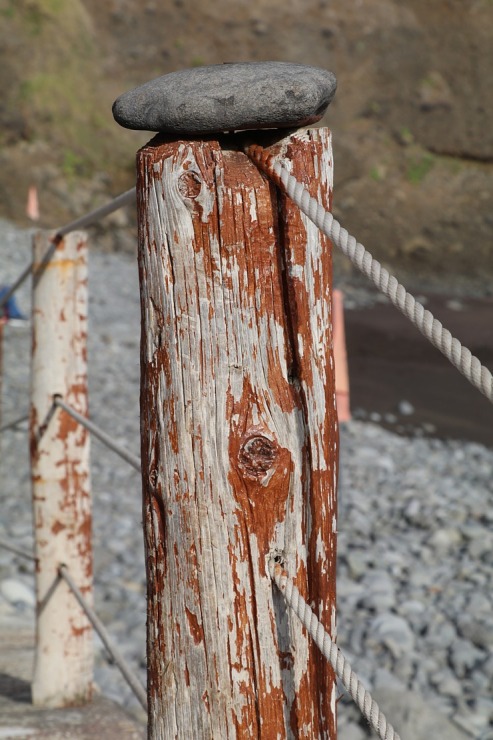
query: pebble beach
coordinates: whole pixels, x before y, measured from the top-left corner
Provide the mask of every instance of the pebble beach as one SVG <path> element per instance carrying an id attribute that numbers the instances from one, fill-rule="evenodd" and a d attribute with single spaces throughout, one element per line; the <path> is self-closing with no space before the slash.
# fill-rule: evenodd
<path id="1" fill-rule="evenodd" d="M 338 542 L 338 643 L 403 740 L 427 740 L 431 738 L 493 740 L 493 449 L 476 442 L 397 434 L 357 415 L 341 427 Z M 91 449 L 95 591 L 95 609 L 131 666 L 145 684 L 145 585 L 139 474 L 95 439 Z M 89 253 L 89 392 L 91 420 L 135 454 L 139 454 L 139 301 L 136 259 L 129 255 L 98 252 L 96 248 Z M 26 421 L 0 435 L 0 538 L 31 552 L 33 547 Z M 4 328 L 1 424 L 28 413 L 30 322 L 14 322 Z M 0 623 L 34 625 L 33 567 L 29 561 L 0 548 Z M 31 260 L 30 233 L 0 220 L 0 284 L 10 284 Z M 96 682 L 100 691 L 146 721 L 139 704 L 95 636 Z M 342 689 L 338 707 L 340 740 L 360 740 L 374 736 Z M 31 291 L 25 284 L 18 293 L 19 308 L 28 317 Z"/>

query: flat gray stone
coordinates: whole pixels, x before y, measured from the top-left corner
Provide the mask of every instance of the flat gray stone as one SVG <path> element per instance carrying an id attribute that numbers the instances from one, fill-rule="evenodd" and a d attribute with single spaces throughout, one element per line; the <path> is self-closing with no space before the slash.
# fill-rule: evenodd
<path id="1" fill-rule="evenodd" d="M 300 64 L 276 62 L 253 62 L 216 65 L 177 71 L 150 81 L 120 96 L 113 105 L 113 116 L 120 125 L 127 128 L 182 135 L 215 133 L 225 131 L 268 128 L 294 128 L 311 124 L 320 119 L 334 96 L 337 83 L 333 73 L 319 68 Z"/>
<path id="2" fill-rule="evenodd" d="M 412 631 L 405 619 L 390 612 L 385 612 L 373 618 L 370 624 L 371 635 L 377 642 L 385 645 L 392 653 L 396 657 L 411 653 L 414 648 L 415 637 Z"/>
<path id="3" fill-rule="evenodd" d="M 377 570 L 375 571 L 370 571 L 363 577 L 363 586 L 365 587 L 366 593 L 361 602 L 366 608 L 374 610 L 376 613 L 389 611 L 395 604 L 395 591 L 393 578 L 385 571 Z"/>
<path id="4" fill-rule="evenodd" d="M 20 604 L 34 607 L 36 602 L 34 591 L 21 581 L 13 578 L 6 578 L 0 584 L 0 593 L 6 601 L 13 605 Z"/>
<path id="5" fill-rule="evenodd" d="M 373 696 L 386 716 L 387 719 L 402 738 L 413 738 L 413 740 L 429 740 L 429 738 L 442 738 L 448 740 L 466 740 L 470 736 L 463 732 L 432 706 L 423 700 L 421 696 L 415 692 L 409 691 L 395 690 L 386 687 L 373 691 Z"/>

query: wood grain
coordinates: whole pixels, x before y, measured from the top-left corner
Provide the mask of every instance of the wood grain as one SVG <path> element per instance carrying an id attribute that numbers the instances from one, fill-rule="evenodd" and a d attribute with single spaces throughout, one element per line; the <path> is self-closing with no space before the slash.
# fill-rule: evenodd
<path id="1" fill-rule="evenodd" d="M 36 555 L 37 631 L 35 670 L 32 687 L 33 703 L 38 706 L 59 707 L 85 703 L 91 699 L 93 687 L 93 634 L 91 625 L 67 585 L 58 578 L 58 565 L 64 563 L 87 600 L 92 603 L 91 499 L 89 467 L 89 433 L 62 410 L 54 410 L 53 397 L 58 394 L 81 414 L 87 415 L 87 237 L 82 232 L 73 232 L 60 241 L 49 264 L 41 272 L 39 266 L 51 243 L 51 235 L 41 232 L 34 238 L 33 318 L 30 429 L 31 467 Z"/>
<path id="2" fill-rule="evenodd" d="M 142 315 L 141 408 L 144 515 L 148 585 L 148 677 L 150 738 L 192 737 L 236 738 L 335 737 L 335 689 L 332 675 L 318 657 L 295 617 L 288 614 L 268 575 L 265 563 L 272 552 L 283 558 L 303 595 L 315 604 L 320 620 L 335 634 L 335 491 L 337 436 L 330 319 L 331 247 L 278 193 L 241 150 L 242 138 L 230 137 L 221 143 L 213 140 L 175 141 L 156 139 L 138 153 L 139 260 Z M 321 129 L 297 132 L 272 148 L 273 156 L 288 154 L 296 172 L 327 200 L 331 195 L 330 133 Z"/>

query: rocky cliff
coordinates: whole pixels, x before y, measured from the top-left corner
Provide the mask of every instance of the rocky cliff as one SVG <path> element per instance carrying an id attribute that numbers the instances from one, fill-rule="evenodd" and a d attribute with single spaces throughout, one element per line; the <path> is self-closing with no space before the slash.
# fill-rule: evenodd
<path id="1" fill-rule="evenodd" d="M 38 185 L 43 225 L 51 227 L 82 213 L 134 183 L 134 152 L 149 136 L 121 129 L 112 121 L 111 103 L 120 93 L 151 78 L 185 67 L 230 61 L 275 59 L 313 64 L 335 71 L 339 82 L 338 92 L 322 123 L 333 129 L 335 162 L 335 213 L 375 255 L 407 277 L 435 282 L 454 280 L 488 292 L 493 272 L 493 123 L 493 51 L 493 5 L 491 0 L 218 0 L 212 3 L 187 0 L 13 0 L 0 0 L 0 76 L 2 95 L 0 106 L 0 215 L 23 223 L 28 186 Z M 131 217 L 121 212 L 102 241 L 131 246 L 134 240 Z"/>

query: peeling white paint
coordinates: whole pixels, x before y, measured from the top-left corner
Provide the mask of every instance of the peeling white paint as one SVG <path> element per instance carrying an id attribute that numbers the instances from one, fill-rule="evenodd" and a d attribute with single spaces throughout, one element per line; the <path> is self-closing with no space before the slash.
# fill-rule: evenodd
<path id="1" fill-rule="evenodd" d="M 335 683 L 332 687 L 330 703 L 331 707 L 332 716 L 335 716 L 336 712 L 336 687 Z"/>
<path id="2" fill-rule="evenodd" d="M 333 182 L 334 172 L 332 150 L 332 135 L 329 134 L 328 146 L 327 146 L 322 149 L 322 157 L 320 169 L 320 180 L 322 188 L 333 190 Z"/>
<path id="3" fill-rule="evenodd" d="M 214 207 L 215 200 L 212 193 L 207 187 L 205 183 L 202 183 L 202 186 L 198 196 L 197 195 L 196 200 L 202 208 L 202 212 L 201 219 L 202 223 L 208 223 L 209 217 L 213 211 Z"/>
<path id="4" fill-rule="evenodd" d="M 190 736 L 202 736 L 207 725 L 208 736 L 231 737 L 233 716 L 242 722 L 251 700 L 250 660 L 254 660 L 254 674 L 265 678 L 266 694 L 272 696 L 283 685 L 289 706 L 306 677 L 311 642 L 294 616 L 285 614 L 281 632 L 270 629 L 274 617 L 271 580 L 263 571 L 266 554 L 250 521 L 247 528 L 248 542 L 242 540 L 245 524 L 242 506 L 248 490 L 232 492 L 230 450 L 232 430 L 241 434 L 253 426 L 291 455 L 286 507 L 276 523 L 266 549 L 283 551 L 290 573 L 306 568 L 312 523 L 308 505 L 305 444 L 309 444 L 315 471 L 325 471 L 324 438 L 327 422 L 325 405 L 328 362 L 322 341 L 330 316 L 326 301 L 314 295 L 314 277 L 321 268 L 321 251 L 318 233 L 306 231 L 310 243 L 305 264 L 293 266 L 290 276 L 306 285 L 314 315 L 309 318 L 314 347 L 306 347 L 306 337 L 298 336 L 298 352 L 313 373 L 313 385 L 304 388 L 307 408 L 290 408 L 288 390 L 282 407 L 270 383 L 273 364 L 277 369 L 277 382 L 289 388 L 285 318 L 265 314 L 265 297 L 269 279 L 268 266 L 249 264 L 249 240 L 254 238 L 260 199 L 246 184 L 232 193 L 225 188 L 219 164 L 213 177 L 204 177 L 199 197 L 186 199 L 179 190 L 179 178 L 186 160 L 186 172 L 200 172 L 193 148 L 212 146 L 206 142 L 181 148 L 175 156 L 162 161 L 163 174 L 149 190 L 147 235 L 159 249 L 145 251 L 146 300 L 162 306 L 166 324 L 157 337 L 155 310 L 144 312 L 149 338 L 143 352 L 149 362 L 157 362 L 156 346 L 167 348 L 171 369 L 158 372 L 155 408 L 161 433 L 159 444 L 149 441 L 150 456 L 158 449 L 159 486 L 170 493 L 165 502 L 167 553 L 180 553 L 169 557 L 161 602 L 163 622 L 158 631 L 171 650 L 186 650 L 188 669 L 193 677 L 190 690 L 182 688 L 178 672 L 171 696 L 160 696 L 163 732 L 160 737 L 170 737 L 176 724 L 176 712 L 191 717 Z M 206 249 L 195 241 L 194 222 L 213 212 L 215 202 L 221 219 L 234 203 L 242 209 L 236 227 L 241 232 L 241 218 L 245 218 L 245 244 L 232 240 L 223 225 L 211 235 Z M 248 516 L 259 516 L 275 472 L 272 468 L 261 480 L 262 492 L 248 504 Z M 210 710 L 209 724 L 199 726 L 200 703 L 192 699 L 197 685 L 207 687 Z M 200 593 L 200 620 L 197 608 L 192 609 L 204 635 L 195 643 L 196 625 L 175 605 L 194 601 Z M 295 655 L 291 672 L 279 665 L 279 634 L 283 634 L 283 648 Z M 264 249 L 269 250 L 272 270 L 276 270 L 275 230 L 270 226 Z M 316 536 L 316 559 L 326 568 L 323 537 Z M 248 412 L 241 410 L 247 381 L 253 396 Z M 240 624 L 234 610 L 237 599 L 244 599 L 246 612 Z M 161 525 L 156 511 L 152 525 L 159 535 Z M 200 568 L 194 563 L 192 552 L 197 552 Z M 309 133 L 295 134 L 308 142 Z M 178 651 L 173 660 L 180 665 Z"/>
<path id="5" fill-rule="evenodd" d="M 249 189 L 248 195 L 250 202 L 250 217 L 252 224 L 258 221 L 257 214 L 257 204 L 255 191 L 253 189 Z"/>
<path id="6" fill-rule="evenodd" d="M 305 280 L 304 279 L 304 266 L 299 264 L 293 264 L 289 266 L 289 274 L 293 279 L 297 279 L 301 281 Z"/>
<path id="7" fill-rule="evenodd" d="M 297 336 L 298 342 L 298 351 L 300 358 L 304 358 L 304 344 L 303 335 L 299 332 Z"/>
<path id="8" fill-rule="evenodd" d="M 83 427 L 71 421 L 65 412 L 58 408 L 41 437 L 39 432 L 53 406 L 53 394 L 60 394 L 67 403 L 83 415 L 87 413 L 87 375 L 86 352 L 87 320 L 87 236 L 79 232 L 71 232 L 60 242 L 48 266 L 33 285 L 33 349 L 32 353 L 30 433 L 32 449 L 31 464 L 36 554 L 38 561 L 36 572 L 36 602 L 44 605 L 37 615 L 37 637 L 32 692 L 34 705 L 42 707 L 60 707 L 90 699 L 92 693 L 93 649 L 92 627 L 63 580 L 53 589 L 59 564 L 64 562 L 90 604 L 92 600 L 92 554 L 90 546 L 91 505 L 89 463 L 89 435 Z M 40 231 L 34 238 L 33 265 L 38 267 L 51 243 L 51 235 Z"/>

